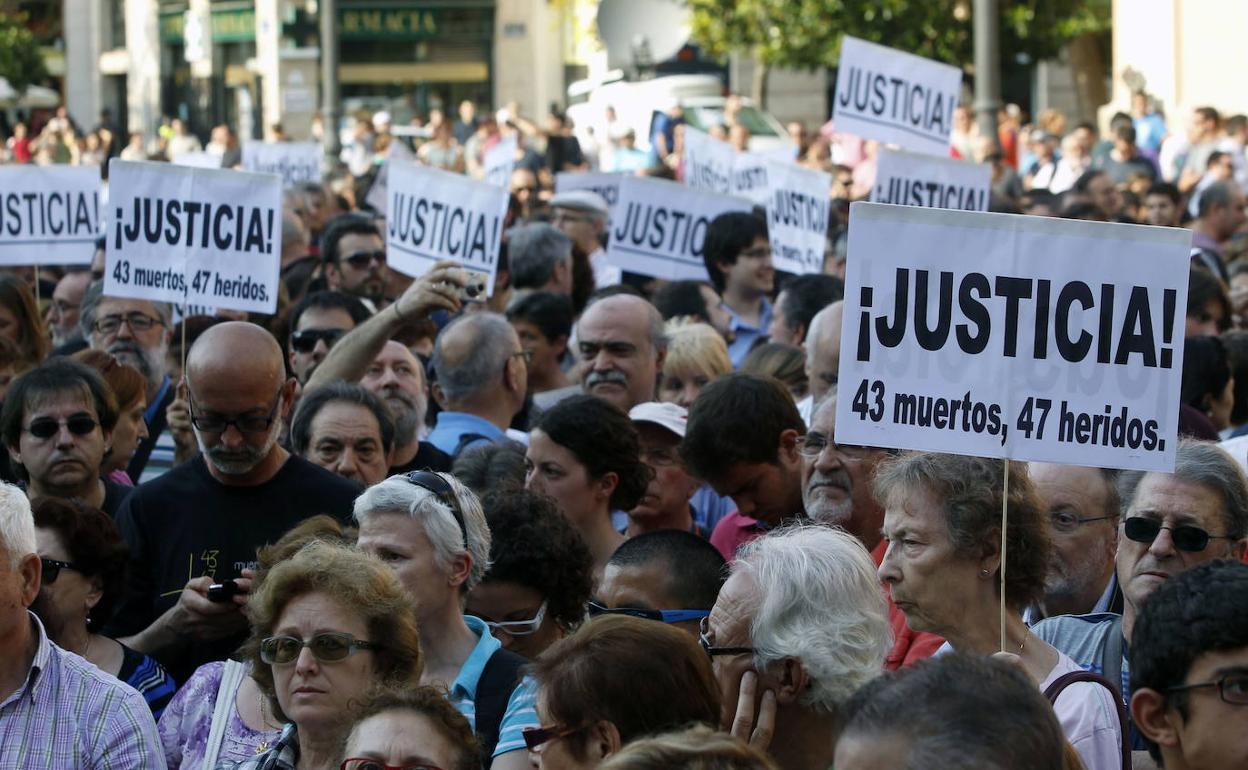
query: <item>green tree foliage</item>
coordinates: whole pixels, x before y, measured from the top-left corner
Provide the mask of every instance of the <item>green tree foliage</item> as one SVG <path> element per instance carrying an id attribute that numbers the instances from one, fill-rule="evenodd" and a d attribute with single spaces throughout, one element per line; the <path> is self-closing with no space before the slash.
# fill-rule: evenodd
<path id="1" fill-rule="evenodd" d="M 731 52 L 747 52 L 766 65 L 801 69 L 837 67 L 841 37 L 846 34 L 965 68 L 973 59 L 971 0 L 684 0 L 692 10 L 693 38 L 712 55 L 724 56 Z M 1000 52 L 1006 62 L 1023 53 L 1035 61 L 1053 56 L 1075 36 L 1108 29 L 1110 22 L 1110 0 L 1000 0 Z"/>
<path id="2" fill-rule="evenodd" d="M 48 77 L 36 38 L 26 27 L 24 15 L 0 14 L 0 77 L 7 79 L 12 88 L 20 94 L 28 86 Z"/>

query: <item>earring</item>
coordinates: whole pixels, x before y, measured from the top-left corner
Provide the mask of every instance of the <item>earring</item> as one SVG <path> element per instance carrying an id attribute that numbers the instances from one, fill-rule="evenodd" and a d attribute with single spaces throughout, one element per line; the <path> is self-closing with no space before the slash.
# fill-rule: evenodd
<path id="1" fill-rule="evenodd" d="M 990 573 L 988 569 L 981 569 L 981 575 L 987 577 Z"/>

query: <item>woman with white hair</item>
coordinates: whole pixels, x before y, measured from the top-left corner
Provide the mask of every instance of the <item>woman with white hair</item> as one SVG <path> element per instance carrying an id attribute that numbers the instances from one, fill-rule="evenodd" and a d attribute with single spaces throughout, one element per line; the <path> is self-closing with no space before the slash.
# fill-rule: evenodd
<path id="1" fill-rule="evenodd" d="M 703 620 L 700 641 L 709 656 L 722 691 L 721 728 L 755 744 L 770 744 L 769 753 L 786 770 L 822 770 L 831 766 L 844 705 L 859 687 L 880 674 L 892 643 L 887 608 L 872 561 L 863 544 L 843 530 L 811 524 L 782 528 L 742 546 L 709 617 Z"/>
<path id="2" fill-rule="evenodd" d="M 439 687 L 472 724 L 481 746 L 485 765 L 508 770 L 529 766 L 521 730 L 538 725 L 529 687 L 517 685 L 524 659 L 501 648 L 483 620 L 462 614 L 467 593 L 480 582 L 489 565 L 490 533 L 478 498 L 450 474 L 418 471 L 392 477 L 368 489 L 354 503 L 354 517 L 359 526 L 359 547 L 390 565 L 414 600 L 425 660 L 421 684 Z"/>

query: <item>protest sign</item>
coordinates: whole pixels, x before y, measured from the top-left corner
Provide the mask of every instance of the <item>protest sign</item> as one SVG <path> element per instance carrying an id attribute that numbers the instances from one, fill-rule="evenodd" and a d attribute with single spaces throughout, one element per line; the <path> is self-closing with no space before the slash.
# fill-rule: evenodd
<path id="1" fill-rule="evenodd" d="M 488 275 L 486 292 L 492 295 L 503 224 L 507 212 L 509 193 L 507 189 L 428 166 L 391 161 L 388 181 L 387 260 L 389 266 L 411 276 L 420 277 L 439 260 L 448 259 L 460 262 L 465 268 Z"/>
<path id="2" fill-rule="evenodd" d="M 107 235 L 105 294 L 270 314 L 276 310 L 281 246 L 281 182 L 276 176 L 229 170 L 180 167 L 167 164 L 114 160 L 110 162 L 110 219 Z"/>
<path id="3" fill-rule="evenodd" d="M 876 177 L 870 200 L 874 202 L 927 207 L 979 211 L 987 211 L 991 184 L 991 169 L 989 165 L 893 150 L 882 147 L 878 149 Z"/>
<path id="4" fill-rule="evenodd" d="M 172 160 L 172 164 L 191 168 L 218 169 L 222 167 L 222 156 L 206 152 L 201 151 L 184 153 Z"/>
<path id="5" fill-rule="evenodd" d="M 555 182 L 555 190 L 556 194 L 578 190 L 590 190 L 600 195 L 605 200 L 613 216 L 619 199 L 620 182 L 624 175 L 613 173 L 583 172 L 561 172 L 556 175 Z"/>
<path id="6" fill-rule="evenodd" d="M 851 209 L 836 425 L 837 443 L 913 449 L 1105 467 L 1169 471 L 1176 451 L 1191 233 L 1186 230 L 855 202 Z"/>
<path id="7" fill-rule="evenodd" d="M 484 154 L 483 162 L 484 170 L 484 178 L 486 182 L 510 190 L 510 181 L 515 165 L 515 157 L 517 149 L 517 139 L 514 134 L 504 138 Z"/>
<path id="8" fill-rule="evenodd" d="M 692 189 L 721 194 L 730 194 L 733 186 L 732 174 L 736 163 L 736 153 L 732 146 L 725 142 L 712 138 L 706 133 L 686 125 L 683 134 L 684 150 L 683 159 L 684 165 L 683 182 Z"/>
<path id="9" fill-rule="evenodd" d="M 774 265 L 777 269 L 797 274 L 822 272 L 830 214 L 830 192 L 832 179 L 829 174 L 799 167 L 793 164 L 767 161 L 768 194 L 766 204 L 769 238 L 772 248 Z"/>
<path id="10" fill-rule="evenodd" d="M 319 182 L 321 177 L 321 162 L 322 150 L 319 144 L 312 142 L 295 143 L 291 142 L 276 142 L 268 143 L 249 142 L 242 145 L 242 165 L 244 170 L 259 173 L 269 173 L 277 175 L 282 179 L 283 187 L 288 189 L 299 183 L 308 182 Z"/>
<path id="11" fill-rule="evenodd" d="M 619 201 L 613 214 L 607 249 L 608 262 L 622 269 L 670 280 L 707 280 L 707 275 L 702 256 L 702 247 L 708 224 L 718 215 L 732 211 L 751 211 L 751 203 L 743 199 L 696 190 L 667 180 L 626 176 L 619 181 Z"/>
<path id="12" fill-rule="evenodd" d="M 100 231 L 100 174 L 98 168 L 86 166 L 56 166 L 15 165 L 0 167 L 0 265 L 89 264 L 94 253 L 94 242 Z"/>
<path id="13" fill-rule="evenodd" d="M 734 159 L 732 169 L 732 181 L 730 194 L 746 199 L 757 205 L 766 205 L 773 187 L 769 182 L 768 169 L 771 164 L 779 162 L 766 155 L 755 153 L 734 151 Z"/>
<path id="14" fill-rule="evenodd" d="M 837 131 L 895 144 L 912 151 L 937 155 L 948 155 L 953 114 L 960 97 L 961 72 L 958 68 L 851 37 L 842 38 L 841 54 L 833 110 L 833 120 Z"/>

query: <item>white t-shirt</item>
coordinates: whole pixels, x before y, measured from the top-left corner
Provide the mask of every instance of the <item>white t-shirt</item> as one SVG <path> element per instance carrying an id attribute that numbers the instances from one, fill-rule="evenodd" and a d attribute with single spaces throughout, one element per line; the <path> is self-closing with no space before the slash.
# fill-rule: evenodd
<path id="1" fill-rule="evenodd" d="M 1065 736 L 1080 756 L 1087 770 L 1119 770 L 1122 766 L 1122 739 L 1114 696 L 1102 685 L 1090 682 L 1076 682 L 1066 687 L 1058 696 L 1054 709 Z M 1059 652 L 1059 661 L 1039 687 L 1043 691 L 1064 674 L 1084 670 L 1070 658 Z"/>

